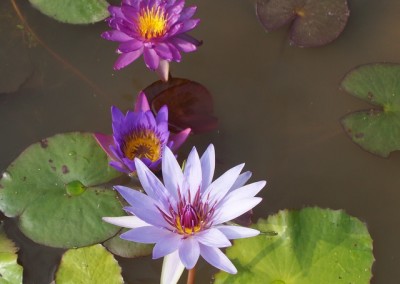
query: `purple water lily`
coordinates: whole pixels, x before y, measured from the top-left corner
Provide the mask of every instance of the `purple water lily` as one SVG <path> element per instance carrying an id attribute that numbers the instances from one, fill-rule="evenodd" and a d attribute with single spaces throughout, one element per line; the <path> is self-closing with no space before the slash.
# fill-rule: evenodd
<path id="1" fill-rule="evenodd" d="M 153 70 L 162 69 L 172 61 L 180 62 L 181 58 L 181 52 L 194 52 L 201 43 L 186 33 L 196 27 L 200 19 L 191 19 L 196 10 L 195 6 L 184 8 L 185 0 L 122 0 L 121 6 L 109 6 L 109 11 L 111 15 L 107 21 L 112 30 L 103 33 L 102 37 L 108 40 L 120 42 L 117 52 L 121 54 L 115 63 L 114 69 L 118 70 L 126 66 L 131 63 L 143 54 L 145 63 L 149 69 Z"/>
<path id="2" fill-rule="evenodd" d="M 112 116 L 112 121 L 113 135 L 106 135 L 99 133 L 94 134 L 95 138 L 99 144 L 111 159 L 110 165 L 119 171 L 131 174 L 136 172 L 136 166 L 134 160 L 136 158 L 140 159 L 150 169 L 155 170 L 159 167 L 165 146 L 170 147 L 173 151 L 177 150 L 186 139 L 190 132 L 190 128 L 184 130 L 177 134 L 171 134 L 168 130 L 168 110 L 167 106 L 162 107 L 155 118 L 151 111 L 145 94 L 142 91 L 138 96 L 135 106 L 134 111 L 128 111 L 125 116 L 118 108 L 113 106 L 111 110 Z"/>
<path id="3" fill-rule="evenodd" d="M 213 266 L 230 273 L 237 273 L 236 269 L 229 259 L 223 254 L 219 248 L 231 246 L 230 239 L 246 238 L 258 235 L 259 231 L 249 228 L 233 225 L 223 224 L 250 210 L 260 202 L 261 198 L 255 196 L 265 185 L 266 181 L 261 181 L 250 184 L 244 186 L 250 176 L 249 172 L 240 173 L 245 164 L 239 165 L 229 170 L 213 182 L 215 163 L 214 148 L 211 144 L 200 159 L 195 148 L 190 153 L 183 171 L 170 149 L 166 146 L 162 163 L 162 172 L 164 184 L 139 160 L 135 159 L 138 176 L 147 195 L 138 191 L 122 186 L 114 187 L 130 205 L 124 209 L 135 216 L 113 217 L 104 217 L 105 222 L 132 229 L 121 235 L 122 239 L 143 243 L 156 243 L 153 252 L 153 258 L 168 257 L 169 263 L 164 266 L 162 283 L 177 282 L 175 270 L 179 269 L 179 262 L 187 269 L 193 269 L 200 255 Z"/>

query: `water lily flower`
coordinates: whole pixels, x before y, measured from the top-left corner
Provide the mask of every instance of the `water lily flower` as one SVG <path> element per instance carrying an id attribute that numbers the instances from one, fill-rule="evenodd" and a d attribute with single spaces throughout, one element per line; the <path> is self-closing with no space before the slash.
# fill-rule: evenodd
<path id="1" fill-rule="evenodd" d="M 108 40 L 120 42 L 117 51 L 120 55 L 114 65 L 114 69 L 118 70 L 125 67 L 134 61 L 143 54 L 145 64 L 150 69 L 154 71 L 158 71 L 165 76 L 168 74 L 168 62 L 174 61 L 179 62 L 181 59 L 181 52 L 194 52 L 201 43 L 186 33 L 196 27 L 199 23 L 199 19 L 191 19 L 196 10 L 196 6 L 188 7 L 184 7 L 186 1 L 182 0 L 122 0 L 121 6 L 109 6 L 110 16 L 107 21 L 112 30 L 103 32 L 102 37 Z"/>
<path id="2" fill-rule="evenodd" d="M 144 93 L 140 92 L 136 101 L 134 111 L 128 111 L 125 116 L 117 107 L 113 106 L 111 110 L 112 116 L 112 121 L 113 135 L 106 135 L 99 133 L 94 134 L 95 139 L 111 159 L 110 165 L 121 172 L 132 174 L 136 172 L 135 158 L 139 159 L 148 167 L 153 170 L 158 169 L 161 162 L 163 150 L 166 146 L 170 147 L 173 151 L 177 150 L 187 138 L 191 130 L 188 128 L 177 134 L 170 133 L 168 129 L 168 110 L 167 106 L 163 106 L 159 111 L 155 118 L 149 107 L 147 99 Z"/>
<path id="3" fill-rule="evenodd" d="M 123 209 L 134 215 L 119 217 L 104 217 L 103 221 L 123 227 L 132 228 L 127 232 L 122 234 L 121 239 L 142 243 L 156 243 L 153 252 L 153 259 L 165 257 L 162 276 L 162 283 L 172 283 L 177 281 L 176 270 L 181 274 L 180 266 L 191 269 L 195 266 L 200 255 L 210 264 L 229 273 L 237 273 L 236 268 L 219 248 L 232 246 L 230 240 L 255 236 L 259 234 L 258 230 L 234 225 L 224 224 L 250 210 L 260 202 L 262 198 L 254 196 L 266 185 L 265 180 L 245 185 L 250 175 L 246 172 L 241 174 L 244 164 L 234 167 L 212 182 L 215 166 L 215 154 L 213 145 L 210 145 L 200 159 L 195 148 L 190 152 L 185 167 L 181 169 L 175 157 L 169 148 L 165 148 L 162 163 L 162 173 L 164 184 L 154 175 L 142 161 L 135 159 L 137 174 L 146 194 L 123 186 L 115 186 L 116 189 L 130 205 Z"/>

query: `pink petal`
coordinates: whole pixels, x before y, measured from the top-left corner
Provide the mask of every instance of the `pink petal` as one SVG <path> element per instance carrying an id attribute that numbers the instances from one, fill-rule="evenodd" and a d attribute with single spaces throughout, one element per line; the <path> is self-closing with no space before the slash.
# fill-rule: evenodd
<path id="1" fill-rule="evenodd" d="M 191 129 L 190 128 L 186 128 L 186 129 L 182 131 L 177 134 L 171 134 L 170 140 L 174 142 L 171 148 L 172 151 L 175 152 L 178 150 L 181 145 L 185 142 L 191 131 Z"/>
<path id="2" fill-rule="evenodd" d="M 118 159 L 113 153 L 110 149 L 110 145 L 114 145 L 114 140 L 112 135 L 107 135 L 100 133 L 94 133 L 93 135 L 95 139 L 100 146 L 112 160 L 118 160 Z"/>
<path id="3" fill-rule="evenodd" d="M 137 59 L 143 52 L 143 48 L 141 48 L 139 49 L 128 53 L 124 53 L 120 55 L 114 65 L 114 69 L 117 70 L 119 70 L 125 67 Z"/>
<path id="4" fill-rule="evenodd" d="M 156 52 L 153 48 L 144 48 L 143 54 L 145 63 L 148 68 L 154 71 L 158 68 L 160 59 Z"/>
<path id="5" fill-rule="evenodd" d="M 150 110 L 149 104 L 146 96 L 144 92 L 141 91 L 138 95 L 138 96 L 135 103 L 134 112 L 145 112 Z"/>

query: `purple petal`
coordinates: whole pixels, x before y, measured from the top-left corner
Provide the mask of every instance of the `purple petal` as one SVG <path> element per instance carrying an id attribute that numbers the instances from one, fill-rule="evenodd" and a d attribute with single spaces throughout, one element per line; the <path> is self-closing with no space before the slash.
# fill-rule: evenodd
<path id="1" fill-rule="evenodd" d="M 258 197 L 253 197 L 251 198 L 239 200 L 235 200 L 231 202 L 225 202 L 223 206 L 216 209 L 214 215 L 215 216 L 213 220 L 215 222 L 212 224 L 216 225 L 229 221 L 241 215 L 250 210 L 254 207 L 261 202 L 262 199 Z"/>
<path id="2" fill-rule="evenodd" d="M 123 15 L 124 18 L 128 20 L 133 22 L 133 19 L 137 18 L 139 10 L 136 8 L 130 5 L 123 5 L 125 4 L 121 5 L 121 11 Z"/>
<path id="3" fill-rule="evenodd" d="M 194 44 L 185 40 L 181 39 L 177 37 L 176 37 L 172 39 L 171 38 L 171 42 L 178 48 L 178 50 L 185 52 L 192 52 L 196 50 L 197 48 L 198 47 Z"/>
<path id="4" fill-rule="evenodd" d="M 126 53 L 134 51 L 139 49 L 143 47 L 143 42 L 139 41 L 135 39 L 131 39 L 131 40 L 123 42 L 118 46 L 118 52 L 122 53 Z"/>
<path id="5" fill-rule="evenodd" d="M 160 58 L 167 60 L 171 60 L 173 57 L 172 53 L 169 47 L 166 43 L 159 43 L 155 45 L 154 49 Z"/>
<path id="6" fill-rule="evenodd" d="M 153 48 L 144 48 L 143 54 L 144 56 L 144 60 L 147 67 L 152 70 L 155 71 L 158 67 L 160 59 L 156 52 Z"/>
<path id="7" fill-rule="evenodd" d="M 165 106 L 161 107 L 157 114 L 156 119 L 157 124 L 168 122 L 168 109 L 167 105 L 163 105 Z"/>
<path id="8" fill-rule="evenodd" d="M 174 155 L 168 147 L 166 146 L 163 154 L 162 165 L 162 171 L 163 179 L 165 186 L 171 195 L 175 197 L 175 200 L 178 200 L 178 188 L 182 190 L 183 180 L 183 174 L 181 168 L 178 163 Z"/>
<path id="9" fill-rule="evenodd" d="M 113 136 L 99 133 L 94 133 L 93 135 L 95 139 L 100 146 L 111 159 L 116 160 L 118 159 L 110 149 L 110 146 L 114 144 L 114 141 Z"/>
<path id="10" fill-rule="evenodd" d="M 200 21 L 200 19 L 190 19 L 192 20 L 188 20 L 184 22 L 180 30 L 179 29 L 179 33 L 184 33 L 193 29 L 197 26 Z"/>
<path id="11" fill-rule="evenodd" d="M 123 42 L 129 41 L 133 38 L 124 33 L 118 30 L 111 30 L 109 31 L 103 32 L 101 35 L 104 39 L 112 41 Z"/>
<path id="12" fill-rule="evenodd" d="M 117 170 L 124 173 L 129 174 L 131 171 L 127 168 L 120 162 L 116 161 L 112 161 L 108 164 Z"/>
<path id="13" fill-rule="evenodd" d="M 164 256 L 172 253 L 178 249 L 181 243 L 182 236 L 178 234 L 171 234 L 159 240 L 156 244 L 153 250 L 153 259 L 157 259 Z"/>
<path id="14" fill-rule="evenodd" d="M 197 7 L 195 6 L 190 6 L 192 7 L 187 7 L 183 9 L 180 15 L 180 19 L 178 20 L 183 21 L 184 21 L 192 17 L 195 13 L 197 9 Z"/>
<path id="15" fill-rule="evenodd" d="M 203 258 L 209 263 L 219 269 L 227 272 L 232 274 L 236 274 L 237 272 L 236 268 L 234 266 L 230 260 L 226 257 L 226 255 L 221 252 L 218 248 L 210 247 L 204 245 L 200 245 L 200 252 Z"/>
<path id="16" fill-rule="evenodd" d="M 174 142 L 171 148 L 172 151 L 174 152 L 185 142 L 191 131 L 191 130 L 192 129 L 188 128 L 182 131 L 177 134 L 171 134 L 171 136 L 170 140 Z"/>
<path id="17" fill-rule="evenodd" d="M 125 117 L 124 115 L 118 107 L 114 106 L 112 106 L 111 109 L 112 122 L 114 123 L 118 123 L 118 124 L 122 122 Z"/>
<path id="18" fill-rule="evenodd" d="M 196 264 L 200 254 L 200 250 L 199 243 L 193 237 L 189 237 L 187 238 L 182 240 L 182 242 L 179 248 L 179 256 L 183 264 L 186 268 L 187 269 L 192 269 L 195 265 Z"/>
<path id="19" fill-rule="evenodd" d="M 193 147 L 187 159 L 187 160 L 184 171 L 184 177 L 185 179 L 188 184 L 190 193 L 193 199 L 195 195 L 199 188 L 201 184 L 202 174 L 200 159 L 197 152 L 195 147 Z M 184 187 L 183 191 L 184 193 L 186 189 Z"/>
<path id="20" fill-rule="evenodd" d="M 253 237 L 259 235 L 260 232 L 257 230 L 249 228 L 239 226 L 235 226 L 221 225 L 222 226 L 217 226 L 216 229 L 217 229 L 223 233 L 228 239 L 235 239 Z"/>
<path id="21" fill-rule="evenodd" d="M 161 275 L 160 284 L 166 284 L 177 283 L 185 268 L 181 261 L 179 257 L 179 252 L 177 251 L 175 252 L 170 254 L 164 257 L 164 258 Z"/>
<path id="22" fill-rule="evenodd" d="M 141 49 L 127 53 L 124 53 L 120 55 L 114 65 L 114 69 L 117 70 L 119 70 L 125 67 L 137 59 L 143 52 L 143 48 L 139 48 Z"/>
<path id="23" fill-rule="evenodd" d="M 207 197 L 210 202 L 218 201 L 222 199 L 226 194 L 235 182 L 244 166 L 244 164 L 241 164 L 229 170 L 222 175 L 212 183 L 210 185 L 205 191 L 203 195 L 205 197 Z"/>
<path id="24" fill-rule="evenodd" d="M 145 226 L 143 227 L 139 227 L 128 231 L 122 234 L 121 234 L 120 238 L 126 240 L 132 241 L 134 242 L 145 243 L 149 244 L 156 243 L 161 239 L 162 239 L 174 233 L 171 232 L 167 230 L 158 228 L 153 226 Z"/>
<path id="25" fill-rule="evenodd" d="M 167 9 L 167 14 L 177 14 L 181 13 L 182 10 L 184 6 L 185 2 L 184 0 L 179 0 L 175 3 L 176 4 Z"/>
<path id="26" fill-rule="evenodd" d="M 243 173 L 239 175 L 239 176 L 235 182 L 229 190 L 228 193 L 229 193 L 241 187 L 251 178 L 253 172 L 247 171 Z"/>
<path id="27" fill-rule="evenodd" d="M 172 60 L 176 62 L 180 62 L 181 60 L 181 56 L 180 52 L 177 48 L 173 43 L 169 42 L 170 43 L 167 43 L 171 51 L 172 55 Z"/>
<path id="28" fill-rule="evenodd" d="M 137 97 L 134 109 L 135 112 L 145 112 L 150 110 L 149 104 L 146 96 L 144 92 L 141 91 L 138 95 L 138 97 Z"/>
<path id="29" fill-rule="evenodd" d="M 142 186 L 148 195 L 150 197 L 154 200 L 159 200 L 165 212 L 168 212 L 170 202 L 169 201 L 171 198 L 168 191 L 161 182 L 139 159 L 135 158 L 135 163 L 138 176 Z"/>
<path id="30" fill-rule="evenodd" d="M 216 247 L 228 247 L 232 245 L 230 241 L 228 239 L 222 232 L 217 229 L 213 228 L 211 228 L 211 229 L 203 231 L 195 235 L 196 240 L 200 243 L 207 246 Z"/>
<path id="31" fill-rule="evenodd" d="M 152 225 L 160 227 L 168 227 L 170 226 L 165 220 L 158 209 L 157 209 L 154 201 L 148 196 L 136 190 L 121 186 L 116 186 L 115 188 L 132 207 L 130 207 L 131 213 L 132 213 L 145 222 Z"/>
<path id="32" fill-rule="evenodd" d="M 122 216 L 120 217 L 103 217 L 102 220 L 108 223 L 122 227 L 129 228 L 136 228 L 146 226 L 150 226 L 149 224 L 143 221 L 139 218 L 136 216 Z"/>
<path id="33" fill-rule="evenodd" d="M 202 41 L 200 41 L 191 36 L 187 34 L 184 33 L 182 34 L 177 35 L 177 38 L 179 38 L 183 40 L 187 41 L 197 46 L 200 46 L 202 43 Z"/>
<path id="34" fill-rule="evenodd" d="M 114 17 L 118 18 L 122 18 L 124 17 L 122 11 L 121 12 L 121 7 L 117 6 L 111 6 L 111 4 L 108 8 L 108 10 L 111 16 Z"/>
<path id="35" fill-rule="evenodd" d="M 215 169 L 215 151 L 214 147 L 211 143 L 204 153 L 201 158 L 202 178 L 202 187 L 201 189 L 203 193 L 208 187 L 211 184 Z"/>

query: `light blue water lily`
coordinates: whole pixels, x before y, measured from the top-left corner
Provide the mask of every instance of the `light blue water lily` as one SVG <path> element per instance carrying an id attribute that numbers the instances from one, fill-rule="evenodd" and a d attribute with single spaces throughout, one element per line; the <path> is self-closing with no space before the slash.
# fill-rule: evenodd
<path id="1" fill-rule="evenodd" d="M 258 235 L 259 231 L 249 228 L 224 224 L 250 210 L 260 202 L 262 198 L 254 196 L 266 185 L 265 180 L 245 185 L 250 175 L 249 171 L 241 174 L 244 164 L 234 167 L 212 182 L 215 166 L 215 153 L 211 144 L 200 159 L 195 147 L 190 153 L 183 172 L 172 152 L 167 146 L 163 155 L 162 164 L 163 184 L 141 160 L 135 158 L 135 163 L 139 179 L 147 195 L 138 191 L 122 186 L 115 187 L 118 191 L 130 205 L 124 209 L 134 215 L 121 217 L 103 217 L 104 221 L 132 229 L 121 235 L 122 239 L 143 243 L 156 243 L 153 252 L 153 259 L 167 256 L 164 262 L 162 277 L 162 283 L 172 283 L 178 280 L 183 268 L 192 269 L 197 262 L 200 255 L 208 262 L 217 268 L 233 274 L 237 272 L 236 268 L 220 249 L 232 245 L 229 240 L 250 237 Z"/>

